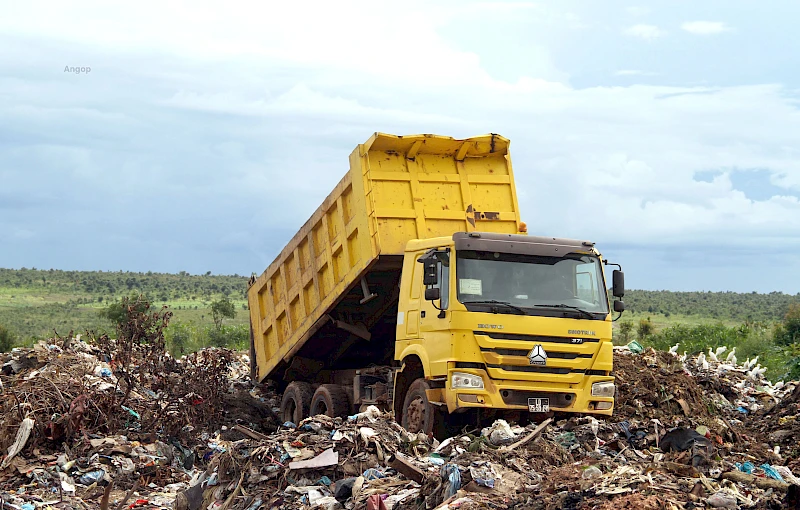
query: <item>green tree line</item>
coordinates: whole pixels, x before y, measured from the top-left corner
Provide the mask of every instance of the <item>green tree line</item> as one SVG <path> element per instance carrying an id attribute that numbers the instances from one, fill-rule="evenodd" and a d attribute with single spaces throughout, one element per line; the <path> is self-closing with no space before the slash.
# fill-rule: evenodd
<path id="1" fill-rule="evenodd" d="M 795 296 L 778 292 L 763 294 L 758 293 L 712 292 L 686 292 L 631 290 L 626 290 L 624 299 L 627 310 L 636 313 L 655 314 L 702 317 L 721 320 L 725 319 L 744 322 L 771 321 L 780 320 L 786 314 L 791 303 L 800 301 L 800 292 Z"/>
<path id="2" fill-rule="evenodd" d="M 30 269 L 0 269 L 0 287 L 12 290 L 16 289 L 49 293 L 63 293 L 89 295 L 101 303 L 104 298 L 128 295 L 132 292 L 142 293 L 161 301 L 167 301 L 173 299 L 197 299 L 219 295 L 245 299 L 247 276 L 210 275 L 210 271 L 203 275 L 192 275 L 184 271 L 177 274 L 129 272 L 77 271 Z"/>

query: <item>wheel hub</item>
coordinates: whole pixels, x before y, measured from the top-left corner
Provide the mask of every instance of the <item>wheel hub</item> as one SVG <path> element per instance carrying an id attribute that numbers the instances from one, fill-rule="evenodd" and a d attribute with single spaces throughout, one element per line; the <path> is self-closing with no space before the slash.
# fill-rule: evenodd
<path id="1" fill-rule="evenodd" d="M 412 401 L 409 406 L 407 411 L 408 415 L 408 423 L 409 431 L 415 433 L 420 431 L 423 427 L 425 411 L 425 405 L 422 398 L 420 397 Z"/>

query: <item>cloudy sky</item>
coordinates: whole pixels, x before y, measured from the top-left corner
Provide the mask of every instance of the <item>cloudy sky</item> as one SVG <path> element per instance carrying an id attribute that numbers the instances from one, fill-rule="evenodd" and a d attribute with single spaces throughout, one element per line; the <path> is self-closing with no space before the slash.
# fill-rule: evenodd
<path id="1" fill-rule="evenodd" d="M 260 274 L 346 171 L 350 151 L 376 131 L 398 134 L 433 133 L 462 138 L 492 132 L 509 138 L 523 217 L 532 234 L 590 238 L 607 257 L 624 266 L 628 288 L 800 293 L 800 66 L 800 38 L 794 37 L 800 6 L 795 0 L 674 2 L 534 2 L 453 0 L 388 2 L 138 1 L 123 6 L 97 0 L 47 1 L 5 2 L 0 17 L 0 267 Z M 89 74 L 64 72 L 65 67 L 91 67 Z"/>

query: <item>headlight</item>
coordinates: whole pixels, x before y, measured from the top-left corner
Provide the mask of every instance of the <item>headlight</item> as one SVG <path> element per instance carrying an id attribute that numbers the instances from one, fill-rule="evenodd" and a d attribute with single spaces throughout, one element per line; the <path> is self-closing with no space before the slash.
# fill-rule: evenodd
<path id="1" fill-rule="evenodd" d="M 455 389 L 460 388 L 479 389 L 483 389 L 484 387 L 483 379 L 479 376 L 465 373 L 460 373 L 456 372 L 452 374 L 451 388 Z"/>
<path id="2" fill-rule="evenodd" d="M 598 382 L 592 384 L 591 395 L 595 397 L 613 397 L 615 393 L 615 386 L 613 381 L 606 381 L 604 382 Z"/>

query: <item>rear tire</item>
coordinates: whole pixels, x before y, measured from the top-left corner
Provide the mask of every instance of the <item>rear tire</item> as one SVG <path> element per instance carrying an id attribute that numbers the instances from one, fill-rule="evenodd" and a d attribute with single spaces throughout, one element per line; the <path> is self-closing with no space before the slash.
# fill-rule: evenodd
<path id="1" fill-rule="evenodd" d="M 325 415 L 333 418 L 338 417 L 344 417 L 348 416 L 351 407 L 348 395 L 342 386 L 334 384 L 324 384 L 319 386 L 313 396 L 310 406 L 310 416 Z"/>
<path id="2" fill-rule="evenodd" d="M 296 381 L 289 384 L 284 393 L 281 404 L 281 418 L 284 423 L 288 421 L 298 425 L 304 419 L 310 415 L 310 410 L 313 392 L 312 386 L 309 383 Z"/>
<path id="3" fill-rule="evenodd" d="M 405 429 L 412 433 L 417 433 L 422 432 L 427 435 L 433 434 L 437 413 L 433 406 L 428 399 L 426 392 L 430 387 L 427 381 L 422 378 L 417 378 L 410 386 L 406 393 L 403 405 L 401 424 Z"/>

